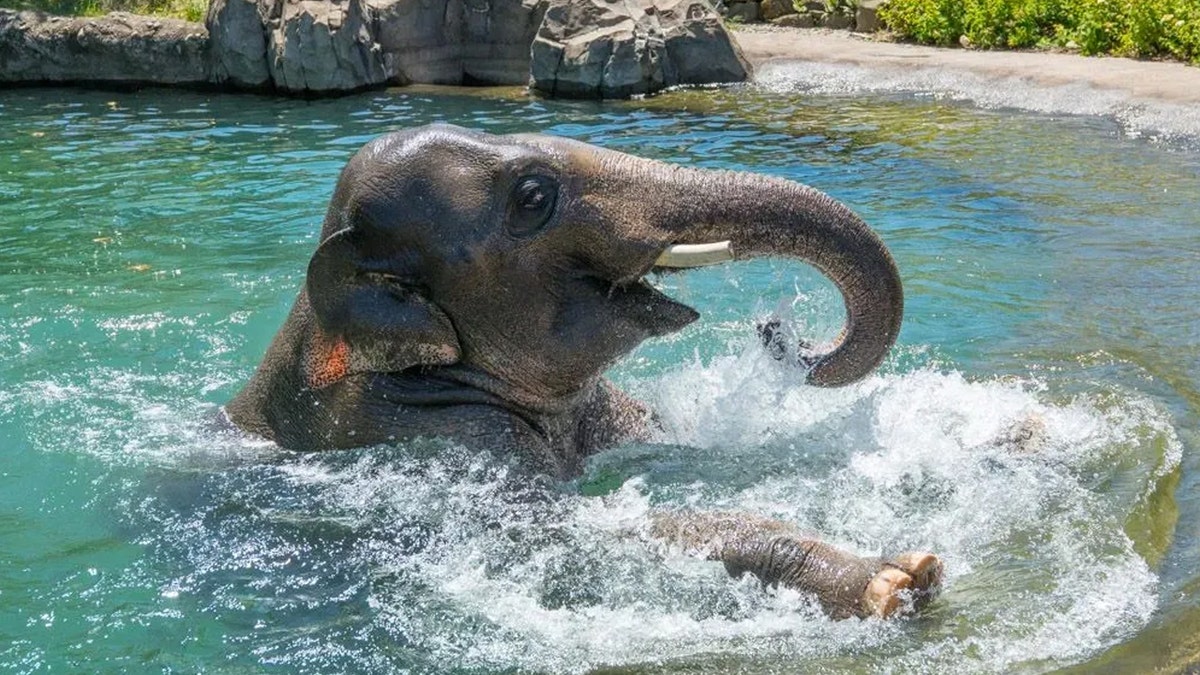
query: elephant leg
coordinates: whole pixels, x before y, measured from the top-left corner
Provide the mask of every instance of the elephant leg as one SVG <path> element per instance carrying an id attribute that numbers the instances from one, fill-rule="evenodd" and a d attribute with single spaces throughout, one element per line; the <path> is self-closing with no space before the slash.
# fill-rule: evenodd
<path id="1" fill-rule="evenodd" d="M 781 585 L 816 596 L 825 612 L 835 619 L 872 616 L 889 617 L 923 606 L 937 593 L 941 583 L 942 565 L 937 556 L 926 552 L 909 552 L 887 559 L 861 558 L 820 541 L 802 536 L 794 527 L 780 522 L 746 514 L 659 512 L 652 516 L 651 536 L 710 560 L 721 561 L 730 575 L 737 578 L 748 571 L 769 586 Z"/>

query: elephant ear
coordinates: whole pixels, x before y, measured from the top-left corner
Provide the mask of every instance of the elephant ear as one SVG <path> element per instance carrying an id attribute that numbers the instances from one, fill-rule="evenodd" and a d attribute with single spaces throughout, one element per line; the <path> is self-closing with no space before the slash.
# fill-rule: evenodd
<path id="1" fill-rule="evenodd" d="M 396 270 L 388 270 L 386 282 L 381 274 L 375 274 L 361 252 L 377 249 L 358 231 L 348 228 L 331 235 L 319 246 L 308 265 L 306 292 L 316 322 L 304 348 L 303 369 L 308 385 L 314 388 L 326 387 L 351 374 L 373 372 L 396 372 L 415 367 L 453 364 L 460 359 L 460 347 L 455 330 L 448 316 L 419 290 L 417 285 L 403 285 Z"/>

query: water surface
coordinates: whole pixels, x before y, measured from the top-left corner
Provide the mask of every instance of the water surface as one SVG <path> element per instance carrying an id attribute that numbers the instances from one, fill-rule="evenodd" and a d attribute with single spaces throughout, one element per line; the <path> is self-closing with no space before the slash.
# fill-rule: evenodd
<path id="1" fill-rule="evenodd" d="M 445 672 L 727 671 L 1036 672 L 1092 662 L 1152 665 L 1188 657 L 1186 637 L 1200 628 L 1200 522 L 1197 518 L 1200 246 L 1200 155 L 1186 146 L 1132 137 L 1116 120 L 984 110 L 905 96 L 815 94 L 781 87 L 677 93 L 645 101 L 605 104 L 536 101 L 512 93 L 410 90 L 315 102 L 154 91 L 120 94 L 49 89 L 0 92 L 0 652 L 4 671 Z M 610 375 L 658 409 L 668 427 L 662 444 L 617 448 L 598 456 L 581 479 L 531 501 L 528 482 L 494 459 L 437 442 L 303 456 L 220 430 L 211 415 L 245 383 L 296 296 L 337 172 L 358 146 L 384 131 L 441 120 L 494 132 L 545 131 L 676 163 L 770 173 L 812 184 L 849 203 L 880 231 L 897 258 L 908 293 L 905 322 L 894 357 L 864 383 L 832 392 L 801 386 L 795 372 L 767 358 L 752 339 L 754 322 L 775 313 L 804 335 L 831 338 L 842 321 L 834 290 L 810 270 L 786 262 L 756 261 L 664 279 L 661 284 L 704 316 L 682 334 L 644 345 Z M 896 622 L 826 620 L 805 598 L 727 579 L 720 567 L 655 547 L 641 535 L 649 508 L 667 505 L 746 510 L 786 519 L 861 555 L 924 547 L 943 553 L 949 571 L 945 593 L 923 616 Z M 1036 443 L 1020 443 L 1023 427 L 1037 428 Z"/>

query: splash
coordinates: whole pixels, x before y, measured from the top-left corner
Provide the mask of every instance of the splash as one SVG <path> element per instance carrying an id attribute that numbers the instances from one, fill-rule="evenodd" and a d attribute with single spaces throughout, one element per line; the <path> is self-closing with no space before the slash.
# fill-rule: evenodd
<path id="1" fill-rule="evenodd" d="M 123 427 L 82 437 L 82 446 L 113 461 L 145 463 L 143 479 L 119 485 L 122 518 L 148 556 L 121 583 L 157 587 L 167 617 L 207 616 L 220 627 L 227 663 L 284 665 L 307 670 L 526 671 L 578 673 L 612 665 L 647 670 L 701 663 L 706 669 L 773 672 L 802 660 L 815 669 L 852 663 L 871 671 L 997 672 L 1031 664 L 1067 664 L 1085 659 L 1143 628 L 1156 606 L 1156 576 L 1136 552 L 1123 526 L 1128 514 L 1179 460 L 1179 444 L 1163 410 L 1137 393 L 1112 390 L 1056 401 L 1038 381 L 971 381 L 959 373 L 926 369 L 876 376 L 846 389 L 824 390 L 796 384 L 795 372 L 753 347 L 629 384 L 661 412 L 663 443 L 622 447 L 596 457 L 580 480 L 568 487 L 532 479 L 502 458 L 433 441 L 397 447 L 302 455 L 280 452 L 208 426 L 208 415 L 140 399 L 137 382 L 101 378 L 98 400 L 124 391 L 123 405 L 139 412 Z M 643 536 L 648 511 L 666 505 L 745 511 L 784 519 L 863 556 L 921 547 L 941 553 L 949 575 L 943 596 L 921 618 L 892 622 L 827 620 L 808 598 L 786 591 L 764 591 L 752 579 L 730 580 L 720 566 L 663 550 Z M 89 415 L 123 416 L 86 397 L 52 399 L 51 406 L 77 405 Z M 45 381 L 29 385 L 46 394 L 63 388 Z"/>

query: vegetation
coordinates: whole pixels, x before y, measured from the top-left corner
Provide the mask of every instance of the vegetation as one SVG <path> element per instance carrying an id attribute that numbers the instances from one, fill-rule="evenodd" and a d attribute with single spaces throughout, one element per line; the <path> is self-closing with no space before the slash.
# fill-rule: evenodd
<path id="1" fill-rule="evenodd" d="M 1110 54 L 1138 57 L 1170 56 L 1185 61 L 1200 63 L 1200 3 L 1196 0 L 890 0 L 879 13 L 890 28 L 901 35 L 923 43 L 945 45 L 962 42 L 964 37 L 974 46 L 985 48 L 1071 47 L 1085 54 Z"/>
<path id="2" fill-rule="evenodd" d="M 72 16 L 99 16 L 115 11 L 122 11 L 138 14 L 177 18 L 193 21 L 202 21 L 207 10 L 208 0 L 0 0 L 0 6 L 22 10 L 36 10 L 52 14 Z"/>

